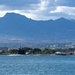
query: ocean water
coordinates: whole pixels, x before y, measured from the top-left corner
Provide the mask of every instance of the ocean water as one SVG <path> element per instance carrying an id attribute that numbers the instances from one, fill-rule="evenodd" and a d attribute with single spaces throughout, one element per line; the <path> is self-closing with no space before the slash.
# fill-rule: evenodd
<path id="1" fill-rule="evenodd" d="M 0 75 L 75 75 L 75 56 L 0 56 Z"/>

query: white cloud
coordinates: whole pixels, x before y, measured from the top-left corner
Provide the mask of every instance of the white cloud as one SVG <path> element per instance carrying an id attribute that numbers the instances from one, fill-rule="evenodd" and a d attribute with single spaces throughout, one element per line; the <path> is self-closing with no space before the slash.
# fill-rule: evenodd
<path id="1" fill-rule="evenodd" d="M 42 10 L 40 11 L 45 10 L 46 10 L 49 4 L 49 1 L 47 0 L 41 0 L 40 4 L 37 5 L 39 6 L 38 10 Z"/>
<path id="2" fill-rule="evenodd" d="M 4 5 L 0 5 L 0 10 L 5 10 L 7 7 Z"/>
<path id="3" fill-rule="evenodd" d="M 10 13 L 14 12 L 15 13 L 19 13 L 21 11 L 17 10 L 3 10 L 1 11 L 0 12 L 0 17 L 3 17 L 6 13 Z"/>
<path id="4" fill-rule="evenodd" d="M 34 4 L 33 4 L 30 6 L 34 9 L 30 10 L 32 9 L 25 11 L 24 10 L 20 12 L 22 14 L 29 18 L 36 20 L 49 20 L 50 19 L 49 16 L 46 15 L 49 15 L 49 10 L 53 9 L 52 5 L 55 4 L 53 2 L 55 1 L 53 0 L 54 1 L 48 0 L 40 0 L 40 3 L 36 5 Z M 53 3 L 54 4 L 52 4 L 52 3 Z"/>
<path id="5" fill-rule="evenodd" d="M 49 12 L 52 13 L 63 13 L 69 15 L 74 15 L 75 17 L 75 7 L 71 7 L 63 6 L 59 6 L 57 7 L 56 8 L 56 9 L 52 11 Z"/>
<path id="6" fill-rule="evenodd" d="M 3 17 L 6 13 L 6 11 L 0 11 L 0 17 Z"/>
<path id="7" fill-rule="evenodd" d="M 24 7 L 21 8 L 23 9 L 18 9 L 14 10 L 16 9 L 11 9 L 11 8 L 4 5 L 0 5 L 0 17 L 3 17 L 7 12 L 11 12 L 18 13 L 25 16 L 34 20 L 45 20 L 54 19 L 54 20 L 62 17 L 66 18 L 75 19 L 75 12 L 74 14 L 75 10 L 75 7 L 62 6 L 58 6 L 57 3 L 61 1 L 58 0 L 40 0 L 40 2 L 36 4 L 33 4 L 29 5 L 29 7 L 28 8 Z"/>
<path id="8" fill-rule="evenodd" d="M 62 6 L 57 6 L 55 10 L 50 11 L 50 14 L 58 14 L 62 15 L 59 17 L 63 17 L 71 19 L 75 19 L 75 7 Z M 63 14 L 64 14 L 64 15 L 63 16 Z M 59 16 L 60 15 L 58 15 L 58 16 Z M 65 17 L 65 15 L 66 15 L 66 16 Z"/>
<path id="9" fill-rule="evenodd" d="M 60 0 L 55 0 L 55 2 L 58 2 Z"/>
<path id="10" fill-rule="evenodd" d="M 0 17 L 3 17 L 5 13 L 7 13 L 7 12 L 15 12 L 15 13 L 18 13 L 23 15 L 27 17 L 35 20 L 48 20 L 49 18 L 47 15 L 49 14 L 49 10 L 52 9 L 52 6 L 51 6 L 53 2 L 54 2 L 55 0 L 51 1 L 51 0 L 40 0 L 40 2 L 38 4 L 32 4 L 30 5 L 30 9 L 27 10 L 27 9 L 25 10 L 23 6 L 22 10 L 12 10 L 11 9 L 6 7 L 6 6 L 1 7 L 2 9 L 5 9 L 5 10 L 0 11 Z M 50 8 L 49 7 L 50 6 Z M 6 7 L 6 8 L 5 7 Z M 7 9 L 7 10 L 6 10 Z"/>
<path id="11" fill-rule="evenodd" d="M 20 13 L 28 17 L 28 18 L 31 18 L 35 20 L 49 20 L 49 19 L 54 19 L 55 20 L 55 19 L 61 18 L 61 17 L 67 18 L 67 19 L 70 18 L 70 19 L 75 19 L 74 16 L 75 16 L 75 13 L 74 12 L 75 12 L 75 7 L 68 7 L 68 6 L 59 6 L 56 4 L 60 2 L 59 0 L 40 0 L 40 3 L 36 5 L 34 5 L 35 4 L 31 5 L 32 6 L 32 8 L 34 8 L 34 9 L 33 9 L 32 10 L 30 9 L 31 10 L 24 11 Z M 34 8 L 35 7 L 35 8 Z"/>
<path id="12" fill-rule="evenodd" d="M 0 5 L 0 17 L 3 17 L 6 13 L 5 9 L 7 8 L 3 5 Z"/>

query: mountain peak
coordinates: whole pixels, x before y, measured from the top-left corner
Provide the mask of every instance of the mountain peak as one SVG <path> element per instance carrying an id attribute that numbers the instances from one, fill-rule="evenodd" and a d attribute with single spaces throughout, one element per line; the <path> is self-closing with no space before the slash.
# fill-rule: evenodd
<path id="1" fill-rule="evenodd" d="M 4 17 L 2 18 L 7 20 L 12 19 L 13 22 L 14 20 L 17 21 L 23 21 L 21 22 L 26 21 L 31 21 L 29 20 L 33 21 L 32 20 L 28 18 L 23 15 L 16 13 L 6 13 Z"/>
<path id="2" fill-rule="evenodd" d="M 69 20 L 63 17 L 60 17 L 62 18 L 56 19 L 56 21 L 60 20 L 64 21 L 62 20 Z"/>
<path id="3" fill-rule="evenodd" d="M 26 17 L 17 13 L 6 13 L 4 17 L 19 17 L 20 16 L 25 18 Z"/>

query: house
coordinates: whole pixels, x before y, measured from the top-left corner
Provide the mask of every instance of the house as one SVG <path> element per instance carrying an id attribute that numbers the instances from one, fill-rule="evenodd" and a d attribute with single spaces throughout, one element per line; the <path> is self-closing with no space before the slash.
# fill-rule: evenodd
<path id="1" fill-rule="evenodd" d="M 54 53 L 57 55 L 75 55 L 75 50 L 66 50 L 62 51 L 58 51 Z"/>
<path id="2" fill-rule="evenodd" d="M 55 52 L 56 55 L 61 55 L 61 52 Z"/>
<path id="3" fill-rule="evenodd" d="M 66 52 L 55 52 L 56 55 L 67 55 Z"/>

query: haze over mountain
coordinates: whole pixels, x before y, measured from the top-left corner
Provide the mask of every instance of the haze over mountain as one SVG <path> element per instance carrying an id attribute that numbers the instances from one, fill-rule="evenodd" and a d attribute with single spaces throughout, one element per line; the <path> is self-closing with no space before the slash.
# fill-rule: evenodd
<path id="1" fill-rule="evenodd" d="M 60 41 L 65 40 L 74 40 L 75 38 L 75 20 L 68 20 L 64 18 L 62 18 L 55 20 L 41 21 L 37 21 L 27 18 L 24 16 L 19 14 L 13 13 L 7 13 L 4 17 L 0 18 L 0 36 L 3 35 L 4 35 L 3 38 L 5 35 L 9 36 L 5 38 L 5 39 L 11 36 L 13 36 L 13 38 L 16 37 L 18 37 L 14 39 L 17 40 L 19 38 L 23 38 L 24 40 L 24 37 L 27 41 L 27 38 L 35 40 L 62 40 Z"/>

